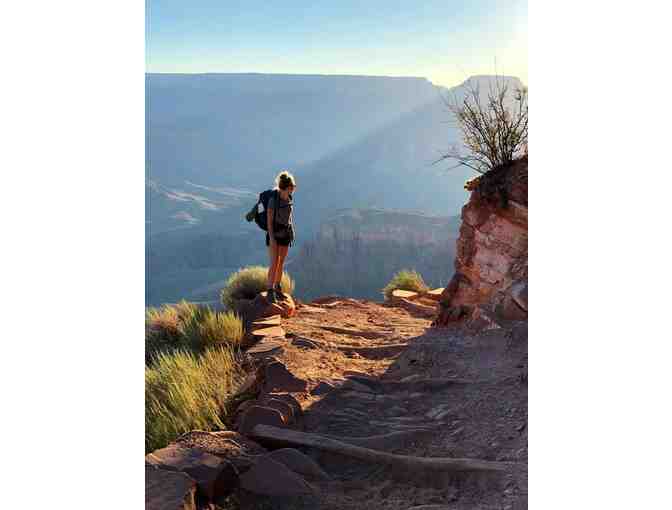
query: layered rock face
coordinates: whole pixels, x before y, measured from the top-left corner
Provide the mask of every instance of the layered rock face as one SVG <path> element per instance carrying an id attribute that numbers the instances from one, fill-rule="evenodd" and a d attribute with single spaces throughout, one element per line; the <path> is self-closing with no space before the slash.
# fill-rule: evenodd
<path id="1" fill-rule="evenodd" d="M 472 189 L 471 197 L 462 210 L 462 223 L 457 244 L 454 276 L 442 294 L 440 301 L 439 316 L 433 324 L 440 326 L 470 316 L 479 305 L 488 305 L 495 311 L 509 319 L 523 319 L 527 317 L 528 241 L 528 162 L 526 156 L 507 167 L 499 168 L 471 182 L 468 187 Z"/>
<path id="2" fill-rule="evenodd" d="M 302 299 L 308 300 L 330 294 L 375 300 L 380 299 L 380 291 L 390 280 L 396 271 L 410 267 L 421 273 L 427 283 L 433 286 L 444 286 L 452 273 L 453 260 L 460 222 L 460 217 L 441 217 L 410 212 L 373 209 L 344 209 L 323 224 L 314 239 L 303 243 L 298 254 L 286 262 L 286 267 L 296 281 Z"/>

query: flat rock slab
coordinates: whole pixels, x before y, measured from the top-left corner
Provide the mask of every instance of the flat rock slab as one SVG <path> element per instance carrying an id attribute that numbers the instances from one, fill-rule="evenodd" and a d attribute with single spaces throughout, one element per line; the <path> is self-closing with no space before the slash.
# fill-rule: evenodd
<path id="1" fill-rule="evenodd" d="M 252 328 L 256 329 L 256 326 L 262 327 L 264 326 L 268 326 L 281 325 L 281 315 L 278 314 L 264 318 L 258 319 L 251 323 Z"/>
<path id="2" fill-rule="evenodd" d="M 262 358 L 268 356 L 273 356 L 283 354 L 285 342 L 268 338 L 264 338 L 246 351 L 248 355 L 249 355 L 256 359 Z"/>
<path id="3" fill-rule="evenodd" d="M 154 466 L 145 466 L 145 510 L 196 510 L 195 496 L 196 492 L 196 483 L 191 477 L 184 473 L 160 469 Z"/>
<path id="4" fill-rule="evenodd" d="M 226 460 L 208 453 L 198 448 L 189 448 L 175 443 L 146 455 L 145 460 L 146 464 L 152 465 L 165 470 L 186 473 L 196 482 L 198 491 L 211 501 L 229 493 L 235 488 L 237 475 L 233 466 Z"/>
<path id="5" fill-rule="evenodd" d="M 424 296 L 437 302 L 440 301 L 442 295 L 445 289 L 443 288 L 436 288 L 438 289 L 433 289 L 425 293 Z"/>
<path id="6" fill-rule="evenodd" d="M 297 496 L 309 494 L 314 494 L 314 489 L 306 481 L 302 476 L 292 471 L 283 464 L 270 458 L 266 457 L 261 459 L 249 470 L 240 477 L 240 487 L 255 494 L 274 496 Z"/>
<path id="7" fill-rule="evenodd" d="M 396 299 L 407 299 L 411 300 L 415 298 L 419 297 L 419 293 L 413 291 L 409 291 L 400 289 L 396 289 L 392 291 L 392 296 L 393 300 Z"/>
<path id="8" fill-rule="evenodd" d="M 422 317 L 426 318 L 430 318 L 437 314 L 437 310 L 435 307 L 429 306 L 411 301 L 406 299 L 398 299 L 393 303 L 397 306 L 404 309 L 410 313 Z"/>
<path id="9" fill-rule="evenodd" d="M 278 361 L 274 361 L 265 366 L 265 374 L 264 391 L 267 392 L 281 391 L 286 392 L 303 392 L 307 391 L 307 381 L 299 378 L 292 374 L 282 362 Z"/>
<path id="10" fill-rule="evenodd" d="M 276 337 L 284 337 L 286 333 L 281 326 L 266 326 L 264 327 L 260 327 L 250 332 L 250 334 L 253 338 Z"/>

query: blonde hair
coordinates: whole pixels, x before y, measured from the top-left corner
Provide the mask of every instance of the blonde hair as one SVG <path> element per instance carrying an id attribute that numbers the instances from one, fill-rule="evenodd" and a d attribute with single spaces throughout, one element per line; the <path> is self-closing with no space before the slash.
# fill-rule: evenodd
<path id="1" fill-rule="evenodd" d="M 294 176 L 287 171 L 283 171 L 276 177 L 275 182 L 276 187 L 283 190 L 289 187 L 296 187 L 296 182 Z"/>

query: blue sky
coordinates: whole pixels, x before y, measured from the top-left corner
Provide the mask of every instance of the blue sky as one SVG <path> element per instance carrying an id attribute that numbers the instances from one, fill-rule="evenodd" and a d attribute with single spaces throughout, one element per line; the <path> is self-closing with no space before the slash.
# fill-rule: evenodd
<path id="1" fill-rule="evenodd" d="M 146 0 L 146 71 L 151 72 L 249 72 L 305 74 L 346 74 L 426 77 L 436 84 L 449 86 L 459 84 L 470 75 L 499 73 L 518 76 L 527 84 L 527 2 L 516 0 L 429 1 L 369 0 L 296 1 Z"/>

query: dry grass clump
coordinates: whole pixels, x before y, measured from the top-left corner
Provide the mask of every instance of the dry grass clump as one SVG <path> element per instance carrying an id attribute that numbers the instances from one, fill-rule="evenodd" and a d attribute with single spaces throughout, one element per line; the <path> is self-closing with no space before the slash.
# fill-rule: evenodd
<path id="1" fill-rule="evenodd" d="M 228 309 L 234 309 L 237 301 L 243 299 L 253 299 L 260 293 L 267 290 L 267 280 L 268 268 L 263 266 L 248 266 L 234 273 L 229 277 L 225 286 L 221 291 L 220 295 L 222 304 Z M 294 282 L 288 273 L 284 270 L 281 282 L 282 290 L 287 293 L 292 294 L 294 290 Z"/>
<path id="2" fill-rule="evenodd" d="M 386 300 L 391 299 L 393 291 L 397 289 L 418 292 L 425 292 L 429 290 L 421 275 L 416 270 L 405 270 L 407 269 L 397 272 L 386 286 L 382 290 L 384 296 Z"/>
<path id="3" fill-rule="evenodd" d="M 244 373 L 236 359 L 234 349 L 228 345 L 208 349 L 201 355 L 186 351 L 161 352 L 156 355 L 153 365 L 145 368 L 145 447 L 147 452 L 163 447 L 183 433 L 194 429 L 209 430 L 223 428 L 228 401 L 242 382 Z"/>
<path id="4" fill-rule="evenodd" d="M 242 340 L 244 334 L 242 320 L 232 312 L 218 312 L 207 306 L 205 307 L 183 301 L 174 305 L 165 305 L 159 308 L 149 308 L 146 312 L 146 329 L 145 338 L 146 362 L 150 363 L 157 353 L 175 350 L 188 350 L 199 352 L 211 346 L 222 345 L 238 346 Z"/>

